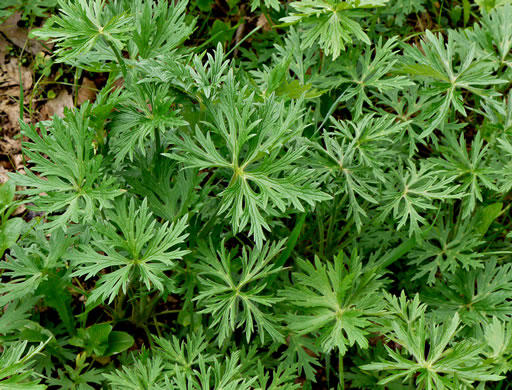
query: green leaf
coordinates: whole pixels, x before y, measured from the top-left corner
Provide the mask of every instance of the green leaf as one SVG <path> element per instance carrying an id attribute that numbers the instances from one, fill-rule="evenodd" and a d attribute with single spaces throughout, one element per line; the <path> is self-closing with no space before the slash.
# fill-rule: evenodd
<path id="1" fill-rule="evenodd" d="M 447 218 L 441 218 L 435 226 L 426 234 L 422 234 L 423 242 L 410 252 L 409 256 L 412 260 L 411 263 L 417 267 L 417 271 L 411 280 L 419 279 L 427 275 L 427 284 L 434 284 L 437 278 L 438 273 L 445 275 L 449 273 L 454 274 L 460 267 L 465 270 L 469 270 L 482 267 L 486 255 L 479 250 L 483 243 L 480 235 L 474 230 L 474 225 L 469 223 L 461 217 L 455 222 Z"/>
<path id="2" fill-rule="evenodd" d="M 212 6 L 213 0 L 197 0 L 195 3 L 202 12 L 208 12 L 211 10 Z"/>
<path id="3" fill-rule="evenodd" d="M 104 0 L 81 0 L 75 1 L 59 0 L 61 15 L 55 15 L 47 21 L 43 28 L 33 31 L 32 34 L 43 40 L 51 40 L 56 43 L 58 48 L 55 53 L 60 57 L 59 61 L 67 61 L 86 54 L 92 50 L 97 44 L 103 40 L 118 50 L 123 50 L 124 42 L 130 38 L 128 33 L 134 29 L 132 16 L 125 13 L 115 14 L 106 6 Z"/>
<path id="4" fill-rule="evenodd" d="M 219 19 L 215 19 L 215 20 L 210 30 L 210 34 L 211 38 L 213 44 L 216 44 L 220 42 L 229 42 L 233 38 L 234 30 L 229 23 L 227 23 Z"/>
<path id="5" fill-rule="evenodd" d="M 476 217 L 477 221 L 475 224 L 477 230 L 483 237 L 488 230 L 490 226 L 502 212 L 503 204 L 504 203 L 498 202 L 489 205 L 481 209 L 479 209 Z"/>
<path id="6" fill-rule="evenodd" d="M 293 273 L 294 279 L 293 285 L 285 289 L 281 294 L 283 298 L 297 309 L 297 314 L 292 312 L 286 316 L 289 328 L 300 335 L 308 335 L 313 338 L 326 354 L 335 348 L 342 356 L 346 353 L 348 348 L 356 344 L 361 348 L 368 348 L 369 344 L 367 337 L 371 323 L 384 307 L 379 290 L 384 286 L 384 282 L 380 280 L 375 268 L 362 267 L 362 261 L 355 251 L 349 258 L 342 253 L 335 257 L 334 262 L 322 262 L 317 256 L 314 263 L 303 260 L 297 260 L 300 271 Z"/>
<path id="7" fill-rule="evenodd" d="M 507 83 L 507 80 L 499 78 L 494 72 L 492 63 L 477 50 L 475 42 L 461 42 L 456 39 L 456 33 L 449 30 L 447 42 L 441 34 L 435 35 L 427 29 L 421 46 L 411 47 L 406 44 L 402 61 L 402 70 L 407 73 L 425 79 L 433 79 L 439 82 L 429 84 L 429 94 L 444 94 L 444 99 L 440 106 L 434 106 L 429 111 L 431 120 L 428 128 L 423 131 L 421 137 L 429 136 L 435 129 L 442 129 L 445 121 L 452 109 L 454 109 L 464 116 L 467 116 L 460 90 L 465 90 L 482 97 L 487 98 L 499 95 L 492 86 Z"/>
<path id="8" fill-rule="evenodd" d="M 217 339 L 220 346 L 239 327 L 243 327 L 247 342 L 249 342 L 257 328 L 262 344 L 267 333 L 275 341 L 285 341 L 278 327 L 278 322 L 275 317 L 266 315 L 273 305 L 283 300 L 267 292 L 263 293 L 267 285 L 266 281 L 267 277 L 282 270 L 282 267 L 274 267 L 274 260 L 282 249 L 284 242 L 271 245 L 265 244 L 262 249 L 255 248 L 249 252 L 244 246 L 240 257 L 236 257 L 235 251 L 227 252 L 223 241 L 218 252 L 213 248 L 201 247 L 202 261 L 194 267 L 199 271 L 198 277 L 200 289 L 198 294 L 194 299 L 202 309 L 199 313 L 207 313 L 213 316 L 210 327 L 215 328 L 218 334 Z"/>
<path id="9" fill-rule="evenodd" d="M 129 91 L 122 95 L 122 103 L 119 107 L 118 112 L 113 118 L 111 140 L 111 146 L 115 154 L 116 164 L 121 164 L 127 155 L 132 162 L 134 154 L 138 149 L 144 155 L 148 146 L 148 141 L 157 142 L 163 134 L 173 128 L 187 125 L 187 122 L 180 118 L 178 110 L 172 109 L 175 104 L 169 93 L 168 87 L 164 85 L 157 87 L 149 83 L 143 83 L 132 86 Z M 159 153 L 160 149 L 154 152 Z"/>
<path id="10" fill-rule="evenodd" d="M 52 122 L 44 124 L 40 122 L 38 127 L 21 123 L 22 130 L 31 142 L 24 143 L 24 150 L 31 164 L 31 169 L 26 168 L 26 175 L 18 174 L 11 175 L 16 184 L 28 188 L 19 193 L 33 195 L 32 200 L 35 205 L 34 210 L 44 212 L 48 214 L 56 213 L 51 222 L 45 224 L 46 229 L 55 230 L 61 227 L 65 229 L 69 222 L 91 221 L 99 210 L 111 207 L 111 201 L 122 193 L 114 177 L 106 177 L 103 162 L 103 156 L 95 153 L 93 140 L 95 135 L 89 129 L 90 106 L 86 103 L 79 110 L 67 111 L 65 120 L 55 116 Z"/>
<path id="11" fill-rule="evenodd" d="M 370 8 L 383 6 L 388 0 L 348 1 L 332 2 L 328 0 L 305 0 L 292 2 L 290 5 L 295 11 L 288 16 L 280 19 L 285 25 L 289 25 L 299 23 L 306 28 L 301 47 L 303 50 L 317 44 L 324 50 L 326 55 L 336 59 L 345 48 L 345 46 L 352 42 L 351 34 L 361 41 L 369 45 L 371 44 L 370 40 L 358 23 L 352 19 L 352 15 L 350 11 L 357 8 Z"/>
<path id="12" fill-rule="evenodd" d="M 279 10 L 280 5 L 279 0 L 263 0 L 264 6 L 269 8 L 273 8 L 275 11 Z M 262 1 L 260 0 L 251 0 L 251 12 L 255 11 L 257 8 L 262 6 Z"/>
<path id="13" fill-rule="evenodd" d="M 19 218 L 13 218 L 8 220 L 0 225 L 0 259 L 4 252 L 15 244 L 21 234 L 25 229 L 27 225 L 23 219 Z"/>
<path id="14" fill-rule="evenodd" d="M 451 185 L 453 179 L 447 178 L 440 178 L 431 165 L 422 164 L 419 169 L 412 165 L 408 166 L 406 170 L 400 165 L 397 171 L 393 172 L 394 177 L 385 183 L 386 187 L 382 195 L 382 201 L 380 207 L 381 213 L 377 220 L 384 221 L 390 213 L 396 221 L 398 220 L 397 230 L 409 223 L 409 236 L 415 235 L 418 240 L 421 240 L 421 225 L 426 224 L 427 220 L 419 213 L 428 210 L 435 210 L 434 200 L 443 201 L 460 197 L 462 195 L 457 192 L 459 186 Z"/>
<path id="15" fill-rule="evenodd" d="M 12 246 L 6 261 L 0 261 L 0 268 L 3 272 L 2 276 L 10 279 L 3 279 L 0 283 L 0 306 L 4 305 L 10 301 L 21 299 L 35 293 L 40 284 L 44 282 L 58 269 L 66 269 L 66 264 L 62 258 L 73 240 L 69 238 L 66 238 L 61 230 L 54 232 L 51 236 L 49 240 L 45 237 L 45 233 L 39 228 L 32 232 L 31 237 L 34 243 L 31 247 L 23 248 L 17 245 Z M 65 276 L 60 276 L 65 280 Z"/>
<path id="16" fill-rule="evenodd" d="M 360 46 L 349 49 L 346 54 L 337 61 L 332 63 L 328 69 L 325 76 L 320 85 L 326 88 L 343 86 L 343 92 L 340 96 L 338 103 L 350 101 L 353 97 L 357 100 L 351 105 L 350 109 L 356 119 L 361 118 L 363 111 L 363 104 L 373 106 L 368 93 L 377 91 L 381 93 L 389 91 L 394 91 L 415 85 L 407 76 L 393 74 L 395 64 L 399 59 L 396 49 L 399 43 L 397 37 L 393 37 L 384 41 L 380 37 L 372 51 Z"/>
<path id="17" fill-rule="evenodd" d="M 0 334 L 6 336 L 12 333 L 18 334 L 20 330 L 28 323 L 34 305 L 38 299 L 34 298 L 30 299 L 27 298 L 17 302 L 12 302 L 2 311 L 2 315 L 0 317 Z"/>
<path id="18" fill-rule="evenodd" d="M 510 354 L 512 343 L 512 327 L 509 322 L 500 322 L 497 318 L 493 318 L 491 322 L 485 327 L 485 332 L 484 334 L 485 340 L 488 346 L 488 351 L 486 351 L 487 356 L 492 362 L 496 368 L 499 374 L 504 374 L 512 368 L 510 361 Z"/>
<path id="19" fill-rule="evenodd" d="M 130 348 L 134 344 L 135 340 L 131 335 L 126 332 L 120 331 L 112 331 L 108 337 L 108 347 L 105 352 L 103 356 L 110 356 L 124 351 Z"/>
<path id="20" fill-rule="evenodd" d="M 164 154 L 190 168 L 211 169 L 219 174 L 219 193 L 220 207 L 218 214 L 226 213 L 230 218 L 234 233 L 242 232 L 248 225 L 250 235 L 254 237 L 258 247 L 262 247 L 264 236 L 264 230 L 270 230 L 266 215 L 292 210 L 304 211 L 304 203 L 311 205 L 332 198 L 317 188 L 318 184 L 314 179 L 304 174 L 310 171 L 304 167 L 306 147 L 299 142 L 303 126 L 301 122 L 301 101 L 292 104 L 288 107 L 273 96 L 260 103 L 256 102 L 253 94 L 247 96 L 247 87 L 242 88 L 234 79 L 234 74 L 230 71 L 218 103 L 211 102 L 207 103 L 209 118 L 208 128 L 212 130 L 205 134 L 198 126 L 194 133 L 183 133 L 174 139 L 175 147 L 172 153 Z"/>
<path id="21" fill-rule="evenodd" d="M 460 19 L 462 15 L 462 12 L 463 10 L 461 6 L 457 5 L 458 6 L 454 6 L 450 11 L 450 18 L 453 24 L 456 25 Z"/>
<path id="22" fill-rule="evenodd" d="M 152 216 L 145 199 L 140 206 L 131 198 L 129 204 L 124 197 L 116 203 L 115 209 L 107 213 L 108 219 L 97 223 L 93 235 L 94 239 L 92 245 L 83 245 L 70 255 L 74 269 L 72 276 L 94 278 L 103 270 L 98 282 L 88 299 L 87 305 L 96 305 L 98 301 L 111 303 L 117 295 L 121 293 L 126 294 L 131 283 L 139 283 L 149 291 L 171 292 L 176 290 L 175 281 L 164 273 L 175 269 L 176 262 L 190 251 L 179 248 L 189 234 L 183 232 L 187 227 L 187 216 L 171 224 L 167 222 L 160 225 Z"/>
<path id="23" fill-rule="evenodd" d="M 381 170 L 393 157 L 390 152 L 390 148 L 393 138 L 398 136 L 405 124 L 396 122 L 392 116 L 375 117 L 374 115 L 365 115 L 357 121 L 336 121 L 332 117 L 333 131 L 324 131 L 320 144 L 316 143 L 310 143 L 315 151 L 311 153 L 315 162 L 314 166 L 317 174 L 336 195 L 348 196 L 348 216 L 353 218 L 359 232 L 367 216 L 363 203 L 378 204 L 376 197 L 383 172 Z"/>
<path id="24" fill-rule="evenodd" d="M 463 18 L 464 26 L 466 26 L 469 20 L 471 11 L 471 5 L 469 1 L 470 0 L 464 0 L 462 1 L 463 5 Z"/>
<path id="25" fill-rule="evenodd" d="M 512 317 L 512 303 L 507 299 L 512 290 L 512 268 L 511 264 L 497 265 L 495 258 L 486 262 L 483 268 L 452 274 L 447 273 L 444 278 L 436 283 L 435 287 L 427 290 L 422 295 L 424 300 L 433 308 L 439 318 L 451 318 L 456 312 L 465 324 L 471 327 L 473 332 L 479 332 L 478 327 L 489 323 L 493 316 L 503 321 L 509 321 Z"/>
<path id="26" fill-rule="evenodd" d="M 303 372 L 307 379 L 316 382 L 316 373 L 320 364 L 318 357 L 321 349 L 314 343 L 314 341 L 305 336 L 291 335 L 287 341 L 287 348 L 281 356 L 281 361 L 286 365 L 293 367 L 296 362 L 299 367 L 298 373 Z"/>
<path id="27" fill-rule="evenodd" d="M 377 371 L 385 371 L 385 377 L 379 381 L 379 385 L 384 385 L 399 380 L 405 381 L 410 380 L 419 388 L 430 389 L 446 389 L 467 388 L 477 381 L 496 381 L 504 378 L 493 373 L 492 366 L 482 356 L 484 344 L 468 339 L 452 344 L 456 336 L 461 330 L 460 320 L 457 313 L 443 323 L 438 324 L 432 321 L 426 321 L 424 312 L 420 312 L 409 321 L 403 318 L 393 320 L 390 333 L 388 335 L 389 339 L 402 346 L 404 352 L 394 350 L 386 345 L 386 349 L 391 360 L 387 360 L 363 365 L 359 368 L 364 370 Z"/>
<path id="28" fill-rule="evenodd" d="M 195 20 L 186 18 L 186 9 L 188 5 L 188 0 L 182 0 L 171 3 L 159 2 L 152 0 L 146 0 L 144 1 L 132 1 L 130 5 L 130 10 L 133 15 L 132 23 L 135 28 L 130 32 L 132 35 L 127 43 L 128 49 L 130 53 L 130 58 L 155 58 L 163 53 L 170 52 L 178 47 L 194 32 Z M 205 6 L 208 1 L 203 0 L 202 4 Z M 199 7 L 204 13 L 209 10 L 205 11 Z"/>
<path id="29" fill-rule="evenodd" d="M 72 297 L 64 277 L 64 273 L 61 272 L 57 274 L 50 274 L 48 278 L 44 282 L 40 284 L 35 294 L 44 296 L 44 303 L 57 311 L 68 332 L 73 335 L 75 328 L 75 324 L 73 316 L 71 304 L 72 302 Z"/>
<path id="30" fill-rule="evenodd" d="M 489 152 L 489 145 L 484 145 L 480 132 L 477 133 L 472 142 L 469 153 L 464 135 L 462 132 L 458 141 L 453 132 L 447 132 L 444 139 L 444 147 L 440 148 L 443 153 L 443 158 L 436 158 L 432 159 L 438 168 L 439 175 L 446 177 L 451 182 L 460 184 L 459 191 L 464 194 L 462 218 L 468 218 L 477 206 L 477 202 L 481 202 L 483 198 L 482 192 L 484 188 L 498 192 L 496 171 L 491 164 L 491 156 Z"/>
<path id="31" fill-rule="evenodd" d="M 43 342 L 36 347 L 31 346 L 27 351 L 27 341 L 24 342 L 17 342 L 7 347 L 4 347 L 0 355 L 0 388 L 7 390 L 15 390 L 19 389 L 34 390 L 43 390 L 48 387 L 40 383 L 41 379 L 34 375 L 33 369 L 35 356 L 41 352 L 45 345 Z"/>
<path id="32" fill-rule="evenodd" d="M 198 368 L 201 363 L 209 363 L 214 360 L 215 354 L 211 350 L 210 345 L 206 338 L 202 327 L 198 327 L 181 339 L 174 335 L 167 337 L 158 337 L 155 341 L 158 346 L 157 356 L 162 357 L 173 375 L 179 372 L 192 373 Z"/>
<path id="33" fill-rule="evenodd" d="M 133 361 L 114 371 L 104 374 L 110 385 L 113 390 L 136 390 L 144 388 L 158 390 L 163 390 L 176 389 L 173 387 L 166 386 L 165 381 L 166 377 L 164 373 L 165 369 L 164 362 L 160 356 L 155 356 L 153 359 L 143 355 L 141 356 L 132 355 Z"/>
<path id="34" fill-rule="evenodd" d="M 13 180 L 8 180 L 4 183 L 0 183 L 0 212 L 4 213 L 3 212 L 3 210 L 9 206 L 14 200 L 14 198 L 16 187 Z"/>
<path id="35" fill-rule="evenodd" d="M 317 92 L 317 90 L 311 88 L 311 84 L 301 85 L 298 80 L 294 80 L 290 83 L 286 82 L 283 85 L 276 89 L 276 96 L 285 96 L 291 99 L 298 99 L 304 96 L 307 98 L 319 97 L 321 93 Z"/>
<path id="36" fill-rule="evenodd" d="M 443 73 L 426 64 L 409 64 L 402 67 L 402 71 L 409 74 L 414 75 L 427 77 L 431 77 L 438 80 L 447 82 L 449 81 Z"/>
<path id="37" fill-rule="evenodd" d="M 95 324 L 85 329 L 78 329 L 77 335 L 70 340 L 70 344 L 84 349 L 89 356 L 93 354 L 100 357 L 105 356 L 107 351 L 109 348 L 109 337 L 112 331 L 112 326 L 108 323 L 101 323 L 99 324 Z M 116 337 L 114 337 L 114 341 L 116 341 Z"/>

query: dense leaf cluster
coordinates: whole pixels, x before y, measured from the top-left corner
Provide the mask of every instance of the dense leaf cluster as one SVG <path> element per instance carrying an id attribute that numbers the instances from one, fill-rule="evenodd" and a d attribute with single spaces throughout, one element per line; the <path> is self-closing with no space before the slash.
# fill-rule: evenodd
<path id="1" fill-rule="evenodd" d="M 98 0 L 59 0 L 59 12 L 33 34 L 54 43 L 56 60 L 90 73 L 103 72 L 109 78 L 95 100 L 37 125 L 22 124 L 27 169 L 0 187 L 0 279 L 0 389 L 181 389 L 283 390 L 323 388 L 396 389 L 505 389 L 512 367 L 512 223 L 510 212 L 512 173 L 512 5 L 506 1 L 452 7 L 448 17 L 439 11 L 440 32 L 407 30 L 412 18 L 433 9 L 423 0 L 310 0 L 287 2 L 251 0 L 246 7 L 272 25 L 269 32 L 258 27 L 231 42 L 229 28 L 204 41 L 203 28 L 220 29 L 200 12 L 215 6 L 212 1 Z M 28 223 L 11 215 L 21 202 L 41 216 Z M 228 1 L 232 16 L 243 9 L 239 1 Z"/>

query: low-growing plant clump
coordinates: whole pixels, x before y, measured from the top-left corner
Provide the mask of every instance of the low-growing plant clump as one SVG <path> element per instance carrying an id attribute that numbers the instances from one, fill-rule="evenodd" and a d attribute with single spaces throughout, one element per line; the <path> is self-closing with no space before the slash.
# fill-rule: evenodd
<path id="1" fill-rule="evenodd" d="M 512 221 L 510 212 L 512 181 L 512 4 L 508 1 L 434 3 L 426 0 L 354 0 L 252 1 L 59 0 L 56 13 L 33 35 L 54 45 L 54 61 L 90 75 L 102 74 L 105 81 L 94 100 L 38 124 L 21 123 L 26 167 L 0 187 L 0 389 L 177 389 L 181 390 L 402 389 L 508 389 L 512 364 Z M 29 221 L 12 214 L 21 203 L 39 216 Z M 2 10 L 7 16 L 16 1 Z"/>

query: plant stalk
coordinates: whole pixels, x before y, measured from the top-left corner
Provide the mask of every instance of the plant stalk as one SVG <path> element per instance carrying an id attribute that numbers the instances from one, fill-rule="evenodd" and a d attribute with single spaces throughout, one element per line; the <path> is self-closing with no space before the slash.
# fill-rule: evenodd
<path id="1" fill-rule="evenodd" d="M 123 77 L 126 83 L 127 81 L 127 71 L 125 63 L 123 57 L 122 57 L 120 52 L 109 40 L 105 38 L 105 40 L 108 45 L 114 53 L 116 57 L 117 61 L 120 66 Z"/>
<path id="2" fill-rule="evenodd" d="M 344 367 L 343 356 L 340 352 L 339 357 L 339 369 L 338 367 L 339 375 L 339 379 L 338 390 L 343 390 L 345 389 L 344 380 Z"/>

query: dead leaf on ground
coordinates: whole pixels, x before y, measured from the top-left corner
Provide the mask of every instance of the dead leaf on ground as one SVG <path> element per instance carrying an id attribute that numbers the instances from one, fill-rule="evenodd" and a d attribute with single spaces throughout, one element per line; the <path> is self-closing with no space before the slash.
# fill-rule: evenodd
<path id="1" fill-rule="evenodd" d="M 262 27 L 262 30 L 265 32 L 271 31 L 272 27 L 271 27 L 267 18 L 264 14 L 261 14 L 258 19 L 257 22 L 257 27 Z"/>
<path id="2" fill-rule="evenodd" d="M 430 15 L 428 12 L 424 12 L 417 16 L 417 19 L 416 28 L 420 30 L 420 31 L 424 31 L 428 29 L 431 30 L 434 28 L 434 24 Z"/>
<path id="3" fill-rule="evenodd" d="M 2 128 L 1 132 L 3 136 L 11 136 L 18 132 L 20 128 L 19 121 L 19 106 L 16 102 L 6 99 L 0 99 L 0 125 Z"/>
<path id="4" fill-rule="evenodd" d="M 21 152 L 21 141 L 18 139 L 14 139 L 10 137 L 3 135 L 2 134 L 2 138 L 0 140 L 0 154 L 5 155 L 13 155 Z"/>
<path id="5" fill-rule="evenodd" d="M 22 205 L 18 206 L 12 214 L 13 217 L 18 216 L 24 213 L 27 209 L 25 205 L 24 204 L 20 204 Z"/>
<path id="6" fill-rule="evenodd" d="M 235 40 L 237 44 L 240 42 L 243 37 L 243 33 L 245 28 L 245 23 L 243 23 L 238 26 L 238 27 L 235 34 Z"/>
<path id="7" fill-rule="evenodd" d="M 18 60 L 15 58 L 11 58 L 9 63 L 0 65 L 1 70 L 0 75 L 0 87 L 2 88 L 14 86 L 20 86 L 20 73 Z M 33 84 L 33 79 L 31 71 L 25 67 L 21 67 L 21 80 L 24 91 L 29 91 Z M 15 94 L 15 90 L 9 92 L 16 96 L 20 96 L 18 91 L 17 95 Z"/>
<path id="8" fill-rule="evenodd" d="M 0 184 L 5 183 L 9 178 L 7 174 L 8 172 L 1 164 L 0 167 Z"/>
<path id="9" fill-rule="evenodd" d="M 11 160 L 13 163 L 16 170 L 20 170 L 24 168 L 24 163 L 23 156 L 20 152 L 20 154 L 13 155 L 11 158 Z"/>
<path id="10" fill-rule="evenodd" d="M 84 77 L 82 83 L 82 84 L 78 91 L 77 104 L 78 105 L 80 105 L 87 101 L 94 102 L 97 92 L 97 87 L 95 83 L 91 80 L 86 77 Z"/>
<path id="11" fill-rule="evenodd" d="M 28 39 L 28 30 L 18 26 L 18 23 L 21 19 L 21 13 L 13 13 L 4 23 L 0 24 L 0 30 L 7 38 L 10 41 L 15 45 L 19 47 L 24 49 L 33 55 L 35 55 L 44 49 L 42 45 L 39 41 L 33 39 Z"/>
<path id="12" fill-rule="evenodd" d="M 4 36 L 0 35 L 0 64 L 3 65 L 5 61 L 5 58 L 8 52 L 7 47 L 8 49 L 9 43 L 2 37 Z"/>
<path id="13" fill-rule="evenodd" d="M 112 89 L 113 91 L 124 88 L 124 79 L 121 77 L 114 81 Z"/>
<path id="14" fill-rule="evenodd" d="M 42 118 L 47 119 L 55 115 L 62 117 L 64 117 L 64 107 L 73 108 L 73 101 L 72 96 L 64 89 L 60 91 L 57 97 L 49 101 L 45 104 L 41 110 Z"/>

